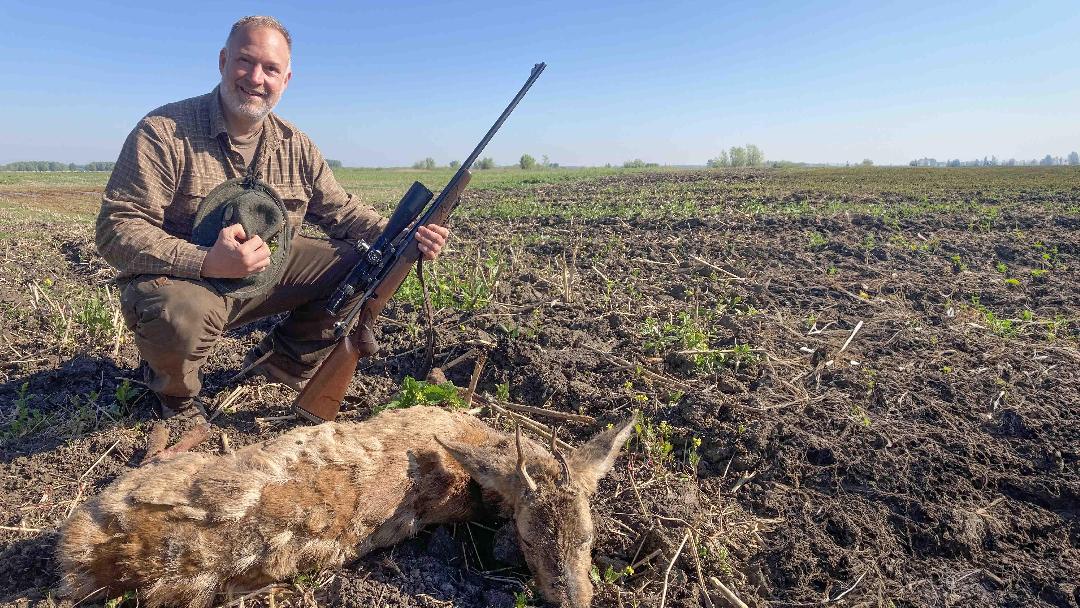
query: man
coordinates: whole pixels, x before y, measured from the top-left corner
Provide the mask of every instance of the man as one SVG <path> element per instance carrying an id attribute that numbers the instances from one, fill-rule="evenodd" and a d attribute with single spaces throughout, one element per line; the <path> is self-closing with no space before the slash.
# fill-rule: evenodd
<path id="1" fill-rule="evenodd" d="M 273 17 L 254 16 L 240 19 L 232 27 L 219 57 L 220 83 L 211 93 L 163 106 L 143 118 L 127 138 L 105 191 L 96 229 L 97 251 L 119 271 L 122 313 L 149 372 L 149 386 L 159 398 L 164 418 L 179 412 L 190 418 L 198 415 L 197 396 L 201 388 L 201 366 L 224 330 L 289 310 L 289 317 L 274 327 L 244 362 L 255 372 L 298 388 L 309 378 L 333 345 L 332 328 L 336 319 L 324 311 L 325 300 L 359 258 L 355 242 L 374 240 L 387 221 L 341 188 L 318 149 L 305 134 L 271 112 L 291 79 L 291 39 L 286 29 Z M 290 236 L 306 216 L 326 230 L 329 240 L 292 235 L 283 263 L 268 275 L 278 241 L 268 243 L 258 234 L 248 234 L 241 223 L 219 222 L 202 245 L 192 241 L 193 229 L 210 212 L 203 203 L 218 199 L 225 181 L 238 193 L 258 184 L 266 199 L 281 208 L 281 222 Z M 417 230 L 418 246 L 426 259 L 435 259 L 449 234 L 445 228 L 433 225 Z M 254 289 L 229 290 L 230 281 L 254 284 L 271 275 L 274 280 Z M 232 190 L 224 198 L 235 201 Z"/>

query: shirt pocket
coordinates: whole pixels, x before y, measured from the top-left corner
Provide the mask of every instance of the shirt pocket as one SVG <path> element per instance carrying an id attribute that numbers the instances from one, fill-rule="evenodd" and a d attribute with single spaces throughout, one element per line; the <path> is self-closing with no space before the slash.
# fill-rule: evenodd
<path id="1" fill-rule="evenodd" d="M 172 204 L 167 207 L 164 212 L 164 227 L 167 232 L 178 236 L 187 237 L 191 234 L 200 203 L 221 182 L 189 175 L 185 175 L 181 180 Z"/>
<path id="2" fill-rule="evenodd" d="M 271 188 L 281 199 L 289 214 L 289 219 L 290 225 L 294 228 L 298 227 L 302 221 L 306 212 L 310 197 L 309 193 L 302 184 L 270 184 Z"/>

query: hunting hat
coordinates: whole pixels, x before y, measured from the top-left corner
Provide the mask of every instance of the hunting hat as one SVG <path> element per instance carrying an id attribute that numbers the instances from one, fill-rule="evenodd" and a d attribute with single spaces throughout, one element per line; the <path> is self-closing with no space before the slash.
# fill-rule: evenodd
<path id="1" fill-rule="evenodd" d="M 252 176 L 228 180 L 217 186 L 201 201 L 196 214 L 191 240 L 198 245 L 213 246 L 222 228 L 239 223 L 248 237 L 259 235 L 271 251 L 269 267 L 243 278 L 210 278 L 206 280 L 222 295 L 237 298 L 248 298 L 261 294 L 277 283 L 283 272 L 289 253 L 291 237 L 288 221 L 287 210 L 277 193 L 267 184 Z"/>

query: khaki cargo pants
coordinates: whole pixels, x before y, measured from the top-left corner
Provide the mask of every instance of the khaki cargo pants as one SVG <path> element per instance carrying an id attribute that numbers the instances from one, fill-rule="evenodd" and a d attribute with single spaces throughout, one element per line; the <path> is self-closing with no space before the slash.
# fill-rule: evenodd
<path id="1" fill-rule="evenodd" d="M 289 311 L 289 315 L 268 333 L 258 347 L 264 353 L 274 351 L 265 362 L 273 371 L 285 374 L 292 380 L 308 379 L 333 345 L 333 325 L 338 319 L 325 311 L 323 306 L 336 287 L 359 260 L 360 253 L 346 241 L 318 239 L 296 235 L 281 281 L 268 291 L 249 299 L 238 299 L 222 296 L 204 281 L 160 275 L 139 275 L 122 284 L 121 309 L 126 326 L 134 333 L 138 351 L 153 372 L 150 387 L 157 394 L 179 397 L 197 396 L 202 386 L 200 369 L 224 331 L 262 318 Z M 357 295 L 342 308 L 343 317 Z"/>

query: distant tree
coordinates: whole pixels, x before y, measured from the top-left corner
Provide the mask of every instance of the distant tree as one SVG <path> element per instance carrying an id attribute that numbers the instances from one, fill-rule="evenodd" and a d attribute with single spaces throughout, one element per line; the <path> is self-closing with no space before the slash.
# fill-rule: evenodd
<path id="1" fill-rule="evenodd" d="M 342 168 L 343 165 L 342 161 L 338 160 L 331 159 L 327 159 L 326 161 L 329 167 L 334 168 Z"/>
<path id="2" fill-rule="evenodd" d="M 69 163 L 68 167 L 68 171 L 76 171 L 78 170 L 78 166 L 74 163 Z"/>
<path id="3" fill-rule="evenodd" d="M 526 153 L 521 156 L 519 160 L 519 167 L 524 170 L 532 169 L 536 167 L 536 160 L 530 155 Z"/>
<path id="4" fill-rule="evenodd" d="M 764 156 L 762 151 L 754 144 L 746 144 L 747 164 L 749 166 L 761 166 L 764 162 Z"/>
<path id="5" fill-rule="evenodd" d="M 461 162 L 457 160 L 451 160 L 449 164 L 449 168 L 453 170 L 457 169 L 461 166 Z"/>
<path id="6" fill-rule="evenodd" d="M 428 157 L 423 160 L 417 161 L 412 165 L 412 169 L 430 170 L 435 168 L 436 164 L 433 158 Z"/>
<path id="7" fill-rule="evenodd" d="M 1053 159 L 1051 155 L 1047 154 L 1042 160 L 1039 164 L 1045 166 L 1049 166 L 1053 164 Z"/>
<path id="8" fill-rule="evenodd" d="M 747 152 L 745 148 L 732 146 L 729 151 L 730 166 L 735 167 L 742 167 L 747 166 L 748 158 Z"/>
<path id="9" fill-rule="evenodd" d="M 721 150 L 720 155 L 714 158 L 707 161 L 706 166 L 712 168 L 717 168 L 730 166 L 730 162 L 728 156 L 727 150 Z"/>
<path id="10" fill-rule="evenodd" d="M 1068 164 L 1073 166 L 1080 165 L 1080 156 L 1075 150 L 1068 155 Z"/>
<path id="11" fill-rule="evenodd" d="M 1005 166 L 1013 167 L 1017 165 L 1017 162 L 1015 158 L 1010 158 L 1009 160 L 1005 162 Z"/>
<path id="12" fill-rule="evenodd" d="M 914 167 L 918 166 L 918 162 L 917 160 L 913 160 L 909 162 L 909 165 L 910 167 Z"/>
<path id="13" fill-rule="evenodd" d="M 639 158 L 635 158 L 635 159 L 623 162 L 623 168 L 643 168 L 647 165 L 643 160 Z"/>
<path id="14" fill-rule="evenodd" d="M 958 159 L 952 159 L 947 162 L 947 166 L 950 167 L 960 167 L 962 162 Z"/>
<path id="15" fill-rule="evenodd" d="M 862 166 L 873 166 L 874 162 L 872 160 L 868 158 L 864 158 L 861 163 Z"/>
<path id="16" fill-rule="evenodd" d="M 485 157 L 476 164 L 477 168 L 483 170 L 492 169 L 495 167 L 495 163 L 493 159 L 489 157 Z"/>

